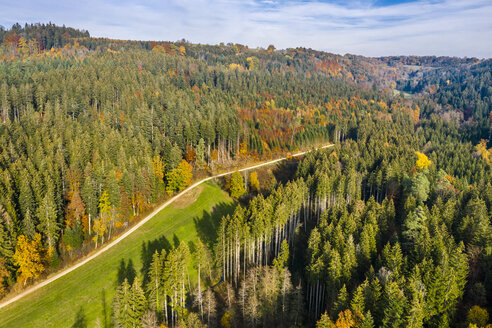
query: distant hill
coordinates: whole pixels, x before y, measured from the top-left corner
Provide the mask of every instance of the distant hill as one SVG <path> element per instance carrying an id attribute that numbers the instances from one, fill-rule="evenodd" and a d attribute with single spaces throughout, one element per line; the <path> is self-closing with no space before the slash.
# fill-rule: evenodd
<path id="1" fill-rule="evenodd" d="M 8 45 L 13 44 L 13 45 L 18 44 L 20 38 L 23 38 L 27 40 L 36 40 L 40 50 L 46 49 L 50 49 L 53 47 L 62 47 L 71 42 L 73 38 L 86 38 L 90 37 L 89 31 L 75 29 L 70 27 L 60 26 L 51 23 L 45 24 L 26 24 L 22 27 L 19 23 L 13 25 L 10 29 L 0 28 L 0 46 L 3 42 Z"/>
<path id="2" fill-rule="evenodd" d="M 146 211 L 201 177 L 327 143 L 335 143 L 332 150 L 309 155 L 301 164 L 294 161 L 288 165 L 299 166 L 291 184 L 270 173 L 249 177 L 237 175 L 224 183 L 243 206 L 222 221 L 222 246 L 209 239 L 210 252 L 223 251 L 210 262 L 219 279 L 234 280 L 237 291 L 246 275 L 252 284 L 260 277 L 246 272 L 248 265 L 270 265 L 277 254 L 287 258 L 277 260 L 274 271 L 257 271 L 264 279 L 282 273 L 291 250 L 298 262 L 290 264 L 298 307 L 308 319 L 297 313 L 298 324 L 312 324 L 320 318 L 328 322 L 350 306 L 357 319 L 370 282 L 379 303 L 368 301 L 366 310 L 375 305 L 365 319 L 390 328 L 394 318 L 410 318 L 426 327 L 445 327 L 457 317 L 465 318 L 471 304 L 486 307 L 492 295 L 491 270 L 485 265 L 492 262 L 491 211 L 492 59 L 402 56 L 374 58 L 348 54 L 343 56 L 301 47 L 293 49 L 254 48 L 239 44 L 200 45 L 182 41 L 133 41 L 91 37 L 89 32 L 50 24 L 14 25 L 10 30 L 0 29 L 0 295 L 23 288 L 97 248 L 138 220 Z M 173 281 L 180 281 L 179 304 L 175 294 L 169 301 L 178 317 L 195 293 L 183 270 Z M 272 321 L 268 303 L 263 304 L 265 326 L 282 326 L 291 320 L 277 303 L 275 310 L 283 313 Z M 237 308 L 218 313 L 234 320 L 248 316 Z M 457 273 L 449 295 L 439 288 L 451 273 Z M 186 263 L 187 245 L 172 254 Z M 272 297 L 250 294 L 253 303 L 270 301 Z M 474 274 L 468 275 L 467 256 L 473 257 Z M 250 325 L 260 325 L 255 311 Z M 424 285 L 434 293 L 431 300 L 423 289 Z M 434 272 L 420 281 L 421 271 Z M 350 304 L 348 296 L 357 292 L 357 299 Z M 226 299 L 223 292 L 219 298 L 223 305 Z M 447 296 L 452 302 L 440 304 Z M 142 294 L 138 284 L 132 288 Z"/>

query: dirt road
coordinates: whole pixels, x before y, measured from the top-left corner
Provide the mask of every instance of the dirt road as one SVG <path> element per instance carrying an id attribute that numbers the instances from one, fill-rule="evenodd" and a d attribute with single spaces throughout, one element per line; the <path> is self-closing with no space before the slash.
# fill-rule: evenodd
<path id="1" fill-rule="evenodd" d="M 31 293 L 45 286 L 71 272 L 84 265 L 116 245 L 151 219 L 159 212 L 189 191 L 203 183 L 213 179 L 225 176 L 233 173 L 237 171 L 242 172 L 273 164 L 280 162 L 286 159 L 288 157 L 283 157 L 278 159 L 262 163 L 252 166 L 244 168 L 223 173 L 203 179 L 193 184 L 167 201 L 128 230 L 121 235 L 92 254 L 69 267 L 57 273 L 43 281 L 29 288 L 17 295 L 0 303 L 0 309 L 8 305 L 13 303 Z M 309 152 L 309 150 L 292 155 L 292 157 L 296 157 L 301 156 Z M 330 144 L 317 148 L 322 149 L 331 147 L 334 145 Z"/>

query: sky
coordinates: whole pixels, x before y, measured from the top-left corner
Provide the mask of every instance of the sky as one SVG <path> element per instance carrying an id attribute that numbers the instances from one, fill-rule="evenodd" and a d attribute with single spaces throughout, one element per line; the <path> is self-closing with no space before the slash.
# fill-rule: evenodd
<path id="1" fill-rule="evenodd" d="M 183 38 L 194 43 L 216 44 L 221 43 L 238 43 L 254 47 L 268 47 L 271 43 L 278 49 L 305 47 L 340 54 L 348 53 L 369 56 L 406 55 L 437 55 L 486 58 L 492 57 L 492 0 L 333 0 L 329 1 L 299 0 L 138 0 L 18 0 L 14 1 L 0 0 L 0 25 L 8 27 L 17 22 L 24 23 L 49 22 L 88 30 L 92 36 L 122 39 L 175 41 Z"/>

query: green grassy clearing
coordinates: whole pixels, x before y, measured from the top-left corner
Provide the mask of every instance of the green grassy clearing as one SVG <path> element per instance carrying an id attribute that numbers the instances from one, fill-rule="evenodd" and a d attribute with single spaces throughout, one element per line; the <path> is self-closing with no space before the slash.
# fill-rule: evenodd
<path id="1" fill-rule="evenodd" d="M 199 235 L 205 243 L 210 243 L 213 239 L 221 217 L 233 209 L 233 202 L 229 196 L 216 185 L 211 183 L 206 183 L 196 201 L 184 208 L 177 208 L 172 205 L 166 208 L 144 225 L 117 245 L 85 265 L 16 302 L 0 310 L 0 327 L 71 327 L 78 312 L 82 310 L 90 328 L 99 320 L 101 327 L 105 327 L 110 321 L 111 305 L 117 283 L 117 273 L 122 259 L 132 260 L 137 274 L 141 279 L 142 259 L 151 256 L 155 249 L 170 247 L 182 240 L 193 243 Z M 193 269 L 190 273 L 192 280 L 196 278 L 196 273 Z M 145 243 L 147 252 L 143 252 Z"/>

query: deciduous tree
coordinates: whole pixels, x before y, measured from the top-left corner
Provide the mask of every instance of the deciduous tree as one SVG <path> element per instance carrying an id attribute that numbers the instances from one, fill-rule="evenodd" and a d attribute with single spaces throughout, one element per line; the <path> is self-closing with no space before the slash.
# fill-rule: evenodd
<path id="1" fill-rule="evenodd" d="M 246 191 L 244 187 L 244 183 L 243 178 L 240 172 L 236 171 L 231 176 L 230 187 L 230 191 L 231 197 L 236 198 L 238 198 L 242 196 Z"/>
<path id="2" fill-rule="evenodd" d="M 42 263 L 42 258 L 41 251 L 42 253 L 41 235 L 37 233 L 32 241 L 24 235 L 20 235 L 17 240 L 17 244 L 14 256 L 13 256 L 15 263 L 19 268 L 18 270 L 19 274 L 18 279 L 20 281 L 25 285 L 29 279 L 36 279 L 44 271 L 44 267 Z"/>

